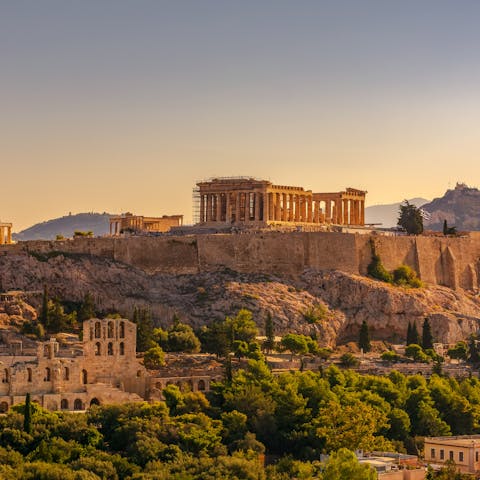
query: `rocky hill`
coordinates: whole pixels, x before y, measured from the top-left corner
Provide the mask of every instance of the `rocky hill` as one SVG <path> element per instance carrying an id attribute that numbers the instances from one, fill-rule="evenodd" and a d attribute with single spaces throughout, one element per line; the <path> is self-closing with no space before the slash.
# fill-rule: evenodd
<path id="1" fill-rule="evenodd" d="M 95 236 L 100 236 L 109 233 L 109 220 L 110 214 L 105 213 L 86 213 L 72 214 L 40 223 L 34 225 L 20 232 L 13 235 L 14 240 L 18 241 L 33 240 L 50 240 L 55 239 L 58 234 L 68 238 L 73 236 L 74 231 L 78 230 L 83 231 L 92 231 Z"/>
<path id="2" fill-rule="evenodd" d="M 70 301 L 80 301 L 87 292 L 93 293 L 98 309 L 104 312 L 117 311 L 130 318 L 134 306 L 148 306 L 151 310 L 156 324 L 166 326 L 175 312 L 186 322 L 196 327 L 235 313 L 242 307 L 252 310 L 261 330 L 268 312 L 273 316 L 277 335 L 287 332 L 315 333 L 322 344 L 329 345 L 356 339 L 361 321 L 366 320 L 370 326 L 373 339 L 404 340 L 408 322 L 415 321 L 420 328 L 425 316 L 429 316 L 435 337 L 442 342 L 453 342 L 477 331 L 480 318 L 480 299 L 463 291 L 454 291 L 446 287 L 434 286 L 417 290 L 395 287 L 360 276 L 336 271 L 323 271 L 308 269 L 297 277 L 239 273 L 228 270 L 177 275 L 161 273 L 149 274 L 130 265 L 91 255 L 59 255 L 47 257 L 11 254 L 0 256 L 0 291 L 16 289 L 27 291 L 40 291 L 46 284 L 51 294 Z M 38 307 L 42 297 L 37 295 L 31 298 Z"/>
<path id="3" fill-rule="evenodd" d="M 468 186 L 458 182 L 454 190 L 447 190 L 443 197 L 434 199 L 432 202 L 426 204 L 421 207 L 430 214 L 430 218 L 425 221 L 425 227 L 433 230 L 442 231 L 444 220 L 447 220 L 449 226 L 454 226 L 460 231 L 465 231 L 480 230 L 480 190 Z"/>
<path id="4" fill-rule="evenodd" d="M 374 205 L 365 208 L 365 219 L 367 224 L 380 224 L 384 227 L 388 228 L 395 227 L 397 224 L 401 202 L 396 202 L 398 203 Z M 429 200 L 418 197 L 419 198 L 408 199 L 409 203 L 419 207 L 429 202 Z"/>

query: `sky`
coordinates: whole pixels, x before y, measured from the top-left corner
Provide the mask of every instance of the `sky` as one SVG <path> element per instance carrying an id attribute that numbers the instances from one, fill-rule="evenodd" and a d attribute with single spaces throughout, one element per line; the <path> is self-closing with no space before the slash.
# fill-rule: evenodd
<path id="1" fill-rule="evenodd" d="M 196 182 L 214 176 L 250 176 L 269 180 L 277 184 L 301 186 L 319 192 L 338 191 L 350 187 L 368 190 L 367 204 L 391 203 L 414 197 L 437 198 L 458 181 L 480 187 L 480 3 L 476 0 L 119 0 L 0 0 L 0 175 L 1 185 L 0 220 L 13 222 L 15 231 L 54 217 L 89 211 L 118 213 L 127 211 L 147 215 L 184 214 L 188 224 L 192 213 L 192 190 Z"/>

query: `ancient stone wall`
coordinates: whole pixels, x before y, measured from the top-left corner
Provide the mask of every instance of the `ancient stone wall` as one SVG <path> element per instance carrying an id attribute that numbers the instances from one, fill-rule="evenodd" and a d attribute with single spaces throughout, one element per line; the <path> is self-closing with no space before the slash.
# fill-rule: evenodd
<path id="1" fill-rule="evenodd" d="M 323 232 L 296 232 L 292 233 L 274 232 L 251 232 L 242 234 L 226 234 L 150 237 L 80 239 L 56 242 L 38 241 L 20 243 L 14 246 L 0 247 L 0 254 L 31 254 L 47 258 L 62 252 L 67 255 L 93 255 L 125 263 L 150 273 L 191 274 L 226 269 L 242 272 L 287 275 L 297 275 L 307 268 L 323 270 L 339 270 L 354 274 L 366 274 L 372 251 L 370 238 L 374 241 L 376 250 L 386 268 L 392 270 L 402 264 L 407 264 L 416 270 L 424 281 L 453 288 L 478 289 L 480 273 L 480 233 L 460 238 L 389 236 Z"/>

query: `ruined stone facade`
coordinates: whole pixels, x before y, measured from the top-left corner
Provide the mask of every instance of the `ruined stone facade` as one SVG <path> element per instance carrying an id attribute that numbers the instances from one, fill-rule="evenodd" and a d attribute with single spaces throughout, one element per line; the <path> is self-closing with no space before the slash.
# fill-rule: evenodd
<path id="1" fill-rule="evenodd" d="M 181 376 L 175 372 L 171 377 L 164 373 L 147 371 L 136 357 L 136 325 L 125 319 L 91 319 L 83 322 L 83 344 L 63 347 L 53 338 L 46 342 L 39 342 L 36 350 L 23 349 L 19 342 L 15 342 L 0 350 L 0 413 L 8 410 L 11 405 L 24 402 L 26 394 L 30 393 L 32 401 L 38 402 L 43 407 L 52 410 L 83 410 L 94 404 L 131 402 L 152 399 L 161 399 L 162 391 L 168 384 L 175 384 L 181 387 L 185 384 L 194 391 L 209 391 L 212 376 L 204 374 Z"/>
<path id="2" fill-rule="evenodd" d="M 134 233 L 159 233 L 168 232 L 173 227 L 178 227 L 183 225 L 183 215 L 173 215 L 169 216 L 165 215 L 161 217 L 147 217 L 134 215 L 130 213 L 128 213 L 118 216 L 110 217 L 110 235 L 118 235 L 129 232 Z"/>
<path id="3" fill-rule="evenodd" d="M 0 222 L 0 245 L 7 244 L 11 244 L 12 242 L 12 223 L 4 223 Z"/>
<path id="4" fill-rule="evenodd" d="M 201 225 L 229 224 L 259 226 L 291 224 L 310 224 L 314 225 L 327 224 L 361 226 L 365 225 L 365 191 L 349 188 L 342 192 L 328 193 L 314 193 L 301 187 L 275 185 L 268 181 L 249 178 L 217 178 L 197 184 L 199 209 L 198 222 Z"/>

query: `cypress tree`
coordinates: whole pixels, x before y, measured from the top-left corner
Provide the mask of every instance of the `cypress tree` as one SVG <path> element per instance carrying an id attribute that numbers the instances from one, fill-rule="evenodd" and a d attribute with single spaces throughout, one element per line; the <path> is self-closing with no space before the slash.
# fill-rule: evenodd
<path id="1" fill-rule="evenodd" d="M 422 345 L 423 349 L 432 349 L 433 347 L 433 336 L 431 330 L 430 324 L 428 318 L 425 318 L 424 321 L 422 329 Z"/>
<path id="2" fill-rule="evenodd" d="M 133 315 L 133 322 L 137 324 L 137 339 L 136 352 L 144 352 L 153 346 L 153 324 L 150 311 L 146 308 L 139 309 L 135 307 Z"/>
<path id="3" fill-rule="evenodd" d="M 446 218 L 443 223 L 443 233 L 444 235 L 448 235 L 448 226 Z"/>
<path id="4" fill-rule="evenodd" d="M 95 318 L 95 306 L 93 297 L 91 293 L 87 292 L 79 309 L 78 314 L 78 320 L 81 322 L 88 319 Z"/>
<path id="5" fill-rule="evenodd" d="M 476 364 L 480 363 L 480 355 L 479 350 L 476 344 L 476 340 L 474 335 L 470 335 L 469 346 L 469 362 L 475 364 Z"/>
<path id="6" fill-rule="evenodd" d="M 275 344 L 274 329 L 273 320 L 270 312 L 268 312 L 267 317 L 265 323 L 265 333 L 266 339 L 264 343 L 264 347 L 269 354 L 272 349 L 273 349 Z"/>
<path id="7" fill-rule="evenodd" d="M 362 323 L 360 330 L 358 344 L 365 354 L 371 350 L 371 348 L 369 330 L 368 326 L 365 320 Z"/>
<path id="8" fill-rule="evenodd" d="M 408 323 L 406 339 L 406 344 L 407 346 L 411 344 L 412 342 L 412 327 L 411 322 Z"/>
<path id="9" fill-rule="evenodd" d="M 416 324 L 416 322 L 414 321 L 412 322 L 411 335 L 411 340 L 410 344 L 415 344 L 420 345 L 420 338 Z"/>
<path id="10" fill-rule="evenodd" d="M 23 425 L 25 433 L 30 433 L 31 431 L 31 404 L 30 393 L 27 393 L 26 396 L 25 404 L 24 417 L 24 425 Z"/>

